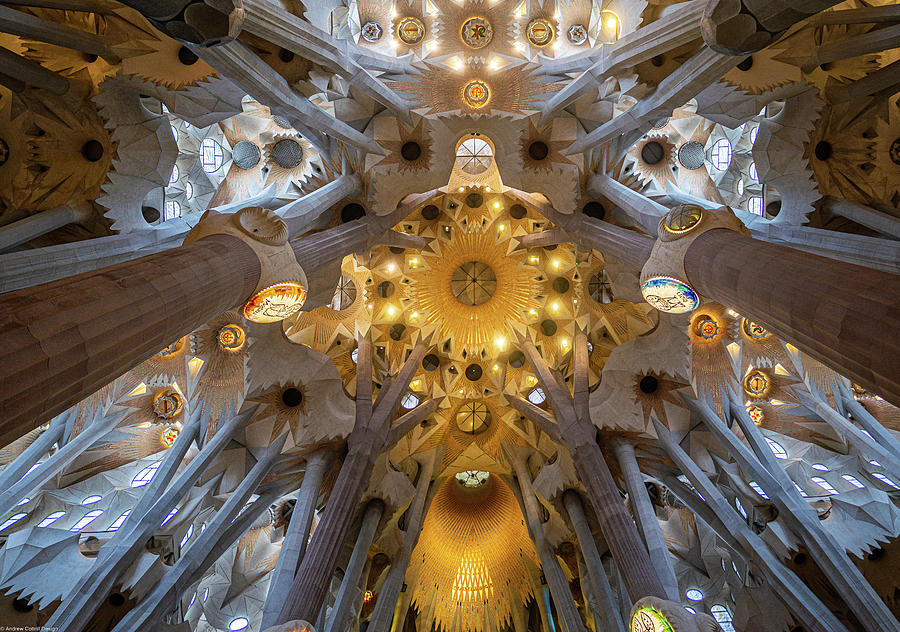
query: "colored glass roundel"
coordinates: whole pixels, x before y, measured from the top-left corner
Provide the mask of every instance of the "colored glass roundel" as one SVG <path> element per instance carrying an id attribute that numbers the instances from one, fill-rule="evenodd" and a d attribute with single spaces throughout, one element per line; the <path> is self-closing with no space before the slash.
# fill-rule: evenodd
<path id="1" fill-rule="evenodd" d="M 419 19 L 415 17 L 406 17 L 400 20 L 397 29 L 398 38 L 404 43 L 408 45 L 415 45 L 422 41 L 425 36 L 426 31 L 424 23 Z"/>
<path id="2" fill-rule="evenodd" d="M 661 611 L 649 606 L 645 606 L 635 611 L 632 616 L 629 628 L 631 632 L 673 632 L 673 627 Z"/>
<path id="3" fill-rule="evenodd" d="M 770 386 L 770 381 L 768 376 L 763 372 L 758 370 L 754 370 L 747 375 L 744 381 L 744 388 L 747 394 L 759 398 L 764 397 L 769 390 Z"/>
<path id="4" fill-rule="evenodd" d="M 579 46 L 588 41 L 588 30 L 583 24 L 574 24 L 567 30 L 567 36 L 569 41 L 572 45 Z"/>
<path id="5" fill-rule="evenodd" d="M 706 317 L 699 320 L 696 325 L 696 331 L 697 335 L 705 340 L 711 340 L 715 338 L 719 332 L 719 324 L 712 318 Z"/>
<path id="6" fill-rule="evenodd" d="M 764 419 L 764 414 L 763 409 L 759 406 L 753 405 L 746 408 L 748 414 L 751 420 L 758 426 L 762 424 Z"/>
<path id="7" fill-rule="evenodd" d="M 659 276 L 651 278 L 644 282 L 641 289 L 644 299 L 653 307 L 661 311 L 672 313 L 684 313 L 689 312 L 696 308 L 700 302 L 699 297 L 693 288 L 675 278 Z"/>
<path id="8" fill-rule="evenodd" d="M 463 99 L 471 108 L 480 108 L 487 104 L 490 99 L 490 90 L 487 84 L 478 78 L 467 83 L 463 89 Z"/>
<path id="9" fill-rule="evenodd" d="M 245 334 L 243 330 L 240 326 L 233 324 L 229 324 L 222 327 L 217 333 L 217 342 L 222 348 L 228 351 L 237 351 L 242 347 L 245 341 Z"/>
<path id="10" fill-rule="evenodd" d="M 463 41 L 466 45 L 474 49 L 478 49 L 482 48 L 490 43 L 493 34 L 492 27 L 489 21 L 482 17 L 472 17 L 465 21 L 462 26 L 460 34 Z"/>
<path id="11" fill-rule="evenodd" d="M 160 419 L 171 419 L 179 414 L 183 408 L 183 400 L 180 394 L 175 391 L 162 391 L 155 396 L 153 402 L 153 411 Z"/>
<path id="12" fill-rule="evenodd" d="M 172 446 L 175 442 L 180 434 L 180 430 L 173 426 L 171 426 L 164 429 L 160 437 L 160 440 L 163 445 L 168 448 Z"/>
<path id="13" fill-rule="evenodd" d="M 754 322 L 744 318 L 743 325 L 743 329 L 746 335 L 751 338 L 757 340 L 762 340 L 769 336 L 769 332 L 762 326 Z"/>
<path id="14" fill-rule="evenodd" d="M 527 25 L 526 31 L 526 35 L 530 43 L 535 46 L 542 47 L 547 45 L 552 41 L 554 34 L 553 28 L 549 21 L 543 18 L 536 18 Z"/>
<path id="15" fill-rule="evenodd" d="M 364 24 L 361 29 L 361 35 L 364 40 L 371 43 L 379 41 L 383 34 L 383 30 L 380 24 L 374 21 L 369 21 Z"/>
<path id="16" fill-rule="evenodd" d="M 243 310 L 244 317 L 251 321 L 259 323 L 269 323 L 281 321 L 295 313 L 301 309 L 306 299 L 306 291 L 301 284 L 289 281 L 270 286 L 262 290 L 249 300 Z"/>
<path id="17" fill-rule="evenodd" d="M 685 204 L 674 208 L 666 215 L 664 226 L 667 231 L 674 234 L 682 234 L 688 232 L 698 224 L 702 217 L 702 209 L 699 205 Z"/>

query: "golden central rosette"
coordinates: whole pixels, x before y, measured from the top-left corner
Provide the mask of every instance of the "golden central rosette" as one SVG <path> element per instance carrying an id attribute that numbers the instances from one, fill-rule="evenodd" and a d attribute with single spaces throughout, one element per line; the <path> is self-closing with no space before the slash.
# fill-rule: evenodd
<path id="1" fill-rule="evenodd" d="M 456 230 L 452 240 L 445 242 L 434 242 L 434 253 L 422 253 L 422 264 L 408 273 L 410 281 L 409 292 L 415 310 L 419 312 L 423 329 L 434 329 L 439 337 L 438 343 L 450 343 L 452 357 L 474 357 L 491 358 L 506 348 L 512 332 L 508 328 L 509 324 L 530 322 L 527 317 L 529 310 L 541 307 L 535 297 L 539 293 L 538 277 L 542 276 L 539 269 L 526 263 L 526 253 L 511 252 L 508 223 L 498 221 L 474 228 Z M 471 285 L 467 286 L 467 278 L 471 284 L 483 283 L 477 305 L 467 299 Z M 485 267 L 490 270 L 490 274 L 485 274 Z"/>

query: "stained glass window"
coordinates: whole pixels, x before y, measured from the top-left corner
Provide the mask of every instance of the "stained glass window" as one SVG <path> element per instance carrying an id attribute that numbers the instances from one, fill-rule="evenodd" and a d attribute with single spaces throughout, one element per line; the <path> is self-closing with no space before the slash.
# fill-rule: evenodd
<path id="1" fill-rule="evenodd" d="M 160 526 L 164 526 L 166 524 L 178 513 L 178 509 L 177 508 L 173 508 L 168 514 L 161 524 Z"/>
<path id="2" fill-rule="evenodd" d="M 819 463 L 816 463 L 811 465 L 812 468 L 818 471 L 822 471 L 825 472 L 829 471 L 829 468 L 823 464 Z"/>
<path id="3" fill-rule="evenodd" d="M 764 491 L 759 484 L 754 481 L 750 481 L 748 484 L 758 495 L 765 499 L 769 499 L 768 495 Z"/>
<path id="4" fill-rule="evenodd" d="M 177 164 L 173 165 L 173 169 L 169 180 L 169 184 L 173 184 L 177 182 L 180 176 L 180 171 Z"/>
<path id="5" fill-rule="evenodd" d="M 17 513 L 12 516 L 1 524 L 0 525 L 0 532 L 6 529 L 27 516 L 27 513 Z"/>
<path id="6" fill-rule="evenodd" d="M 60 518 L 65 515 L 65 511 L 57 511 L 52 513 L 47 516 L 37 524 L 37 527 L 42 528 L 46 528 L 52 524 Z"/>
<path id="7" fill-rule="evenodd" d="M 748 211 L 759 216 L 763 216 L 763 198 L 759 196 L 752 196 L 748 201 Z"/>
<path id="8" fill-rule="evenodd" d="M 182 538 L 180 542 L 180 548 L 183 548 L 188 541 L 189 541 L 193 534 L 193 525 L 189 525 L 188 529 Z"/>
<path id="9" fill-rule="evenodd" d="M 733 150 L 732 146 L 727 138 L 720 138 L 715 142 L 710 151 L 710 159 L 713 166 L 717 169 L 724 171 L 730 166 L 732 160 Z"/>
<path id="10" fill-rule="evenodd" d="M 133 487 L 141 487 L 147 484 L 151 481 L 157 470 L 160 466 L 162 462 L 158 461 L 149 465 L 140 471 L 133 479 L 131 485 Z"/>
<path id="11" fill-rule="evenodd" d="M 865 488 L 865 485 L 852 475 L 848 474 L 842 474 L 842 478 L 857 488 Z"/>
<path id="12" fill-rule="evenodd" d="M 755 162 L 753 162 L 750 166 L 749 171 L 749 175 L 754 181 L 758 181 L 759 180 L 757 167 L 756 166 Z"/>
<path id="13" fill-rule="evenodd" d="M 469 470 L 457 473 L 455 477 L 458 483 L 466 487 L 474 488 L 486 483 L 490 475 L 489 472 L 477 470 Z"/>
<path id="14" fill-rule="evenodd" d="M 701 601 L 704 597 L 703 593 L 697 589 L 688 589 L 685 594 L 686 598 L 692 601 Z"/>
<path id="15" fill-rule="evenodd" d="M 102 496 L 98 495 L 91 495 L 85 498 L 84 498 L 81 504 L 86 505 L 93 504 L 102 500 Z"/>
<path id="16" fill-rule="evenodd" d="M 107 531 L 114 532 L 118 530 L 124 523 L 129 515 L 131 510 L 126 510 L 111 524 Z"/>
<path id="17" fill-rule="evenodd" d="M 785 448 L 780 444 L 776 441 L 770 438 L 766 437 L 765 439 L 776 458 L 781 459 L 788 459 L 788 454 Z"/>
<path id="18" fill-rule="evenodd" d="M 829 494 L 837 494 L 838 492 L 828 481 L 821 477 L 813 477 L 810 479 Z"/>
<path id="19" fill-rule="evenodd" d="M 218 142 L 212 138 L 205 138 L 202 142 L 200 148 L 200 160 L 201 166 L 206 173 L 213 173 L 221 167 L 224 161 L 224 153 L 222 148 Z"/>
<path id="20" fill-rule="evenodd" d="M 878 472 L 873 472 L 872 476 L 889 486 L 895 489 L 900 490 L 900 486 L 891 479 L 884 475 Z"/>
<path id="21" fill-rule="evenodd" d="M 174 200 L 166 200 L 165 205 L 164 216 L 163 221 L 165 221 L 176 218 L 181 216 L 181 207 L 180 203 Z"/>
<path id="22" fill-rule="evenodd" d="M 401 406 L 409 411 L 419 405 L 420 400 L 418 396 L 411 392 L 407 392 L 403 397 L 401 401 Z"/>
<path id="23" fill-rule="evenodd" d="M 77 532 L 82 530 L 97 518 L 104 513 L 102 510 L 93 510 L 88 512 L 71 527 L 69 531 Z"/>
<path id="24" fill-rule="evenodd" d="M 710 612 L 724 632 L 736 632 L 733 623 L 733 619 L 731 614 L 725 605 L 715 604 L 710 608 Z"/>

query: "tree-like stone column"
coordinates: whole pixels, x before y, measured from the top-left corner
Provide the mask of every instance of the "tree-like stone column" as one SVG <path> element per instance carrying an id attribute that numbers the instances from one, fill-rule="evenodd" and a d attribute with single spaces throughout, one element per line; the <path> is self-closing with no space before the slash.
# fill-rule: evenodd
<path id="1" fill-rule="evenodd" d="M 612 443 L 613 450 L 622 472 L 638 528 L 648 549 L 651 559 L 669 600 L 676 601 L 680 600 L 679 588 L 671 557 L 650 499 L 634 453 L 634 447 L 624 439 L 619 438 Z"/>
<path id="2" fill-rule="evenodd" d="M 249 208 L 233 215 L 222 215 L 210 210 L 190 232 L 181 247 L 46 284 L 25 288 L 0 296 L 0 383 L 4 384 L 0 402 L 0 441 L 7 443 L 73 405 L 171 343 L 226 310 L 248 301 L 254 294 L 284 280 L 306 286 L 306 279 L 287 240 L 287 229 L 281 219 L 265 209 Z"/>
<path id="3" fill-rule="evenodd" d="M 596 429 L 591 421 L 588 403 L 588 382 L 587 341 L 583 330 L 577 330 L 574 343 L 575 368 L 574 373 L 574 394 L 570 394 L 558 374 L 549 368 L 531 341 L 522 339 L 520 345 L 547 394 L 553 409 L 554 418 L 525 400 L 509 397 L 510 404 L 533 421 L 543 431 L 553 438 L 569 447 L 575 467 L 584 486 L 612 555 L 632 601 L 648 596 L 666 597 L 666 593 L 652 564 L 649 555 L 625 506 L 596 438 Z"/>
<path id="4" fill-rule="evenodd" d="M 427 347 L 423 342 L 417 344 L 401 369 L 391 380 L 390 385 L 381 391 L 377 402 L 373 404 L 372 371 L 372 344 L 367 335 L 360 335 L 358 339 L 356 417 L 354 428 L 347 440 L 348 450 L 320 522 L 311 539 L 308 549 L 301 562 L 276 624 L 298 619 L 315 621 L 323 604 L 344 542 L 357 515 L 361 498 L 368 484 L 378 455 L 391 445 L 391 423 L 401 399 L 408 389 L 410 380 L 419 366 Z M 425 403 L 403 416 L 408 421 L 419 421 L 409 413 L 434 411 L 434 404 Z"/>
<path id="5" fill-rule="evenodd" d="M 324 475 L 332 459 L 332 453 L 326 449 L 321 449 L 306 456 L 305 472 L 302 483 L 270 582 L 263 613 L 260 629 L 264 630 L 274 625 L 292 584 L 295 573 L 306 550 L 317 501 L 319 496 Z"/>

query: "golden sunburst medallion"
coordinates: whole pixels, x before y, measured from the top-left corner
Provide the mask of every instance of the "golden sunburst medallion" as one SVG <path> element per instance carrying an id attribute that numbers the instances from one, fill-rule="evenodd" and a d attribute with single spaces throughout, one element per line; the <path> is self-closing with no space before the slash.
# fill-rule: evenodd
<path id="1" fill-rule="evenodd" d="M 398 38 L 405 44 L 410 45 L 418 44 L 425 36 L 426 31 L 424 23 L 419 18 L 409 16 L 400 20 L 397 29 Z"/>
<path id="2" fill-rule="evenodd" d="M 526 36 L 531 44 L 538 47 L 544 47 L 551 43 L 554 37 L 554 31 L 553 27 L 549 21 L 543 18 L 536 18 L 527 25 L 526 32 Z"/>
<path id="3" fill-rule="evenodd" d="M 485 47 L 492 41 L 493 31 L 491 24 L 486 18 L 480 17 L 472 17 L 465 21 L 462 25 L 460 33 L 461 38 L 466 45 L 474 49 L 479 49 Z"/>
<path id="4" fill-rule="evenodd" d="M 244 317 L 253 322 L 264 323 L 278 322 L 292 315 L 301 309 L 306 299 L 306 291 L 300 283 L 289 281 L 273 285 L 262 290 L 250 299 L 244 307 L 243 313 Z"/>
<path id="5" fill-rule="evenodd" d="M 411 297 L 414 309 L 419 313 L 423 327 L 432 326 L 440 333 L 442 341 L 449 340 L 455 347 L 455 352 L 493 357 L 498 337 L 508 338 L 507 324 L 526 323 L 527 310 L 540 308 L 535 298 L 539 270 L 525 262 L 525 256 L 507 256 L 509 238 L 496 236 L 506 234 L 491 223 L 482 230 L 457 230 L 450 241 L 441 243 L 434 253 L 422 253 L 423 265 L 409 271 Z"/>

